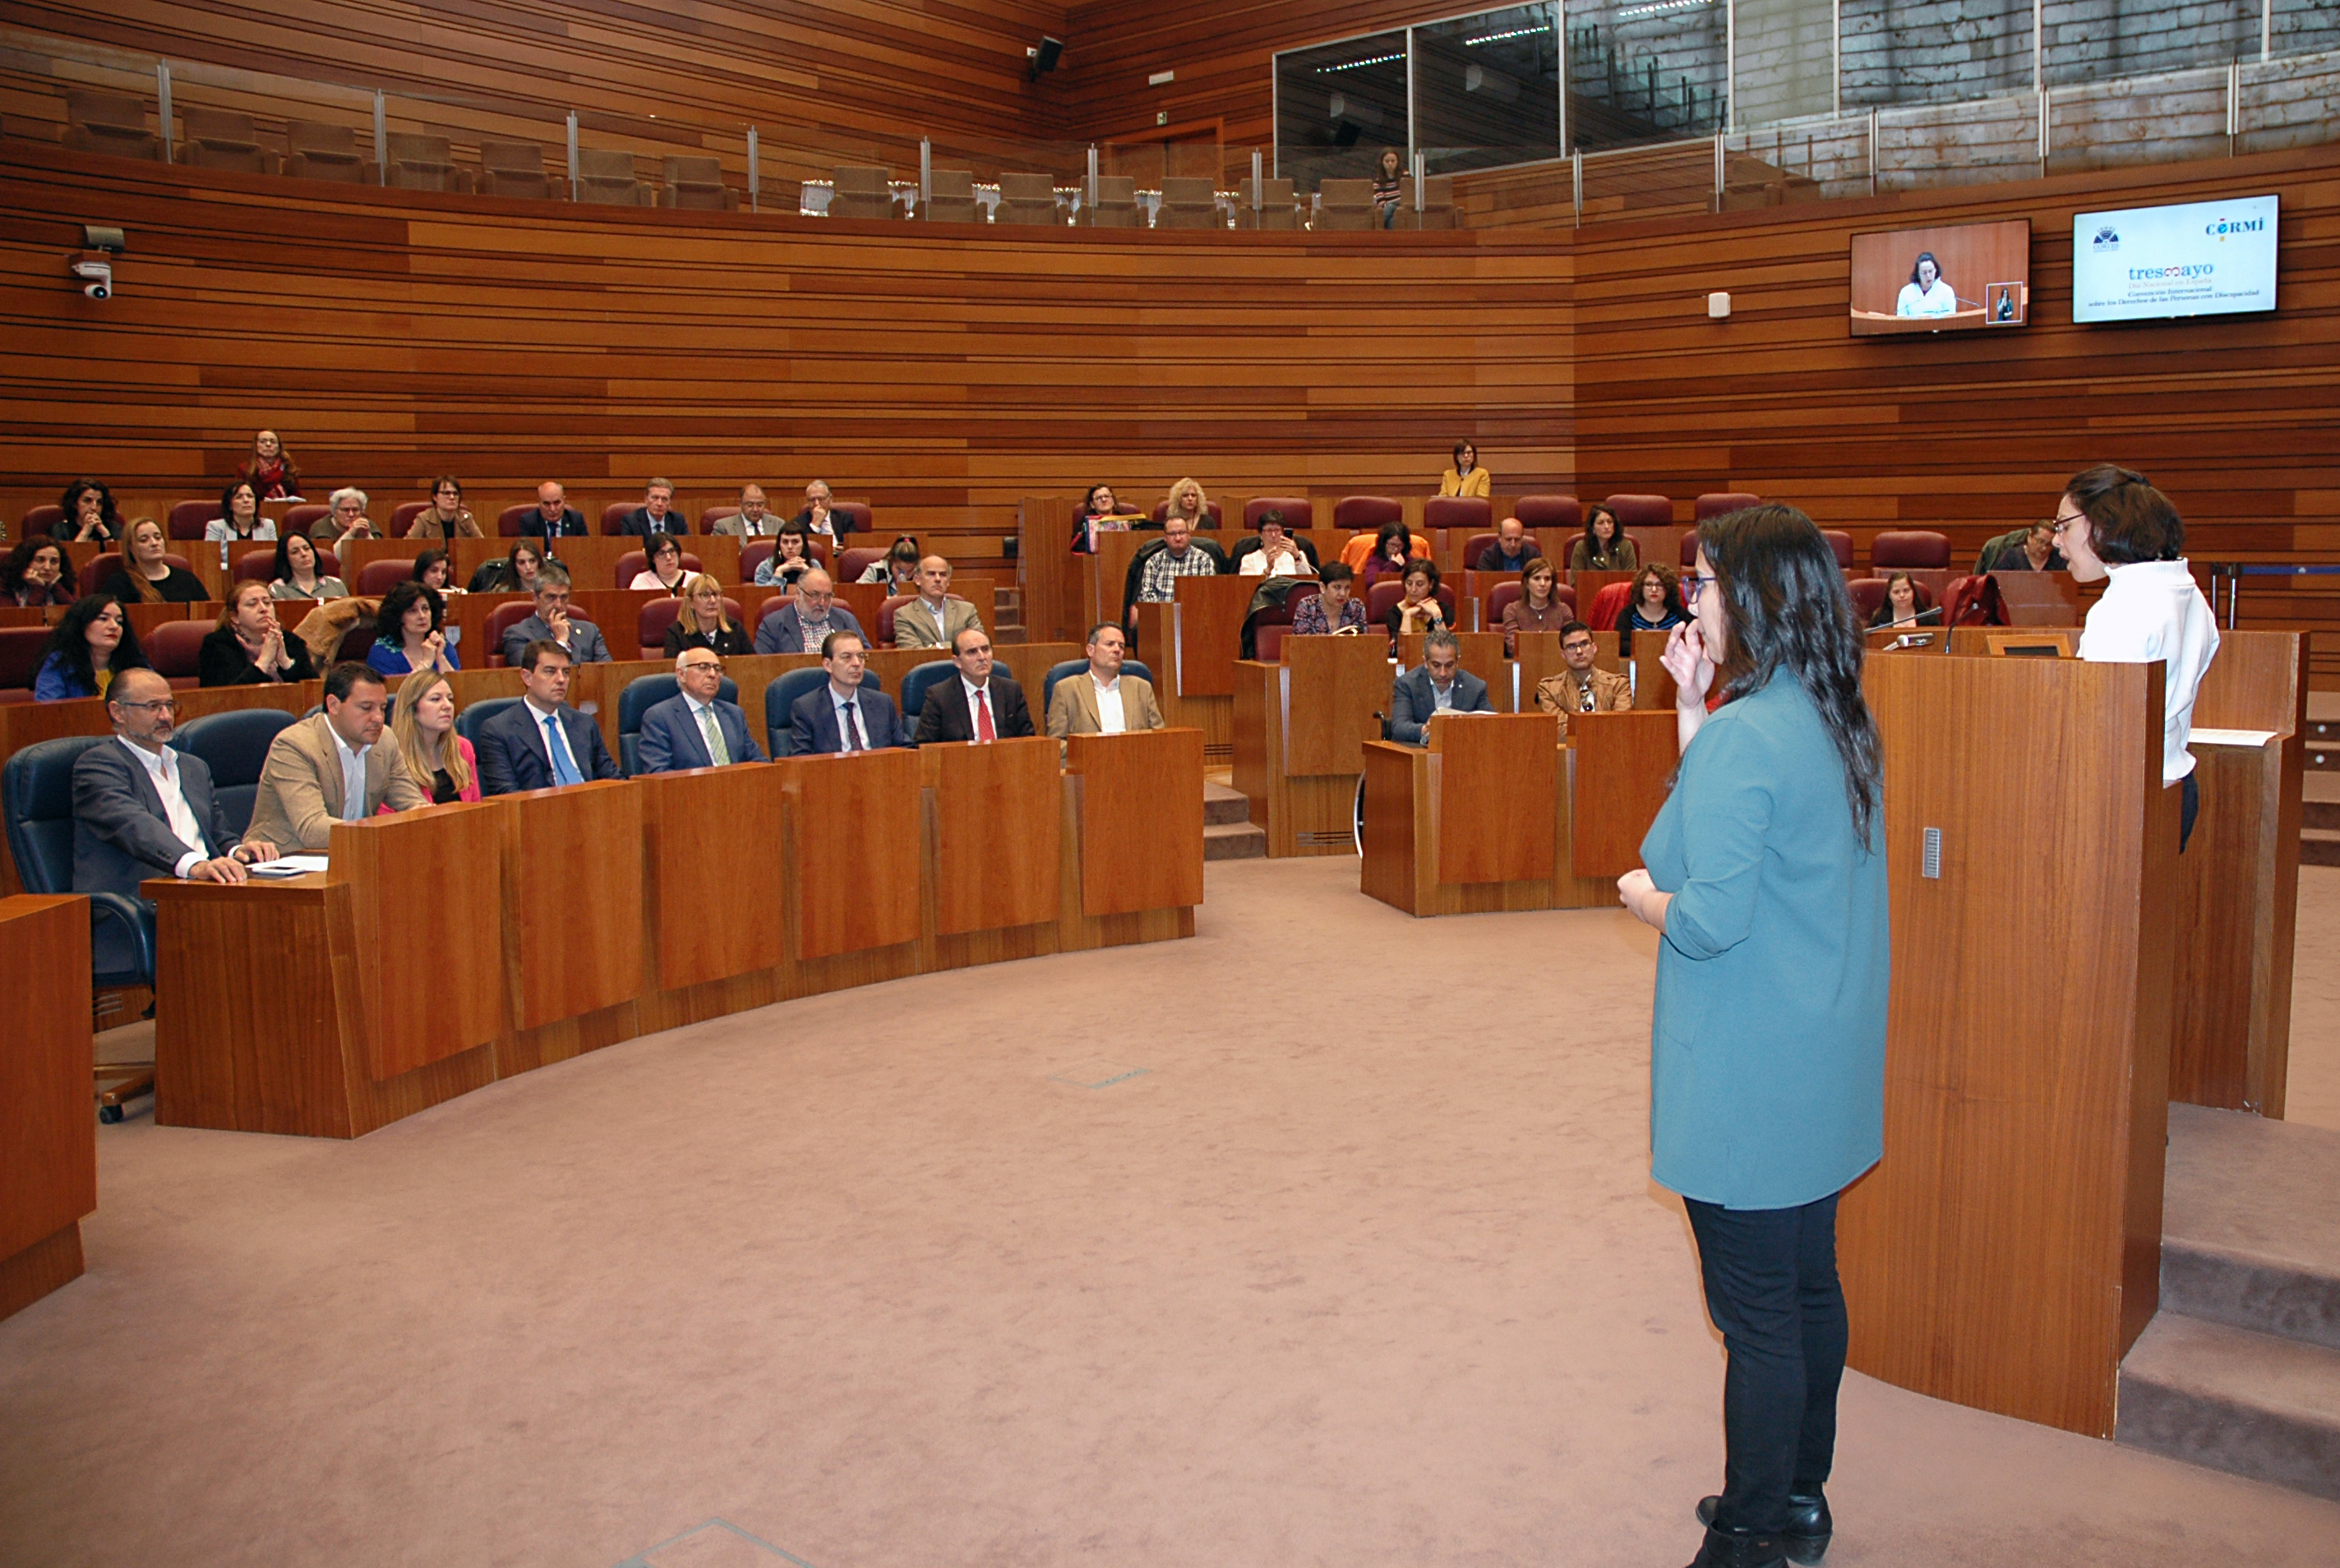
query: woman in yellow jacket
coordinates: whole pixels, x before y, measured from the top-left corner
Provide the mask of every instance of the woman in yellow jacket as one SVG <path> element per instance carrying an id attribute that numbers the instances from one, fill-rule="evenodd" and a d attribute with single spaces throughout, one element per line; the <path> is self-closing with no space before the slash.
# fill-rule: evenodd
<path id="1" fill-rule="evenodd" d="M 1478 465 L 1474 443 L 1468 441 L 1457 442 L 1453 450 L 1453 466 L 1444 472 L 1441 481 L 1439 495 L 1487 498 L 1491 495 L 1489 471 Z"/>

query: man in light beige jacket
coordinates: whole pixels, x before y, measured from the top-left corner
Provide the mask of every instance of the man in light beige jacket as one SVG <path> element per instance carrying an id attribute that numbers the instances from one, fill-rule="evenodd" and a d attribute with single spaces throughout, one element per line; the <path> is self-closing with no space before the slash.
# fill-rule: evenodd
<path id="1" fill-rule="evenodd" d="M 931 648 L 949 650 L 961 630 L 983 629 L 980 614 L 970 601 L 947 596 L 953 571 L 949 562 L 940 556 L 927 556 L 920 561 L 917 580 L 917 600 L 897 607 L 893 617 L 894 646 L 898 649 Z"/>
<path id="2" fill-rule="evenodd" d="M 393 810 L 404 810 L 431 803 L 407 770 L 395 745 L 381 746 L 390 696 L 381 676 L 363 664 L 349 660 L 332 666 L 325 678 L 323 712 L 280 730 L 267 755 L 244 843 L 271 845 L 283 853 L 324 851 L 334 821 L 366 819 L 385 803 Z"/>
<path id="3" fill-rule="evenodd" d="M 1060 740 L 1070 735 L 1121 732 L 1160 729 L 1165 727 L 1150 683 L 1143 678 L 1120 673 L 1126 650 L 1126 635 L 1115 622 L 1101 622 L 1089 632 L 1086 646 L 1088 668 L 1058 680 L 1048 705 L 1046 732 Z"/>

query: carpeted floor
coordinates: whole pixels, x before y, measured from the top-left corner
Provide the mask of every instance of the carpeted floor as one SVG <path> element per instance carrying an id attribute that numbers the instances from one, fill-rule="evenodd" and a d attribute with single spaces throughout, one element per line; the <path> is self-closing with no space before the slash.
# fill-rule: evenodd
<path id="1" fill-rule="evenodd" d="M 1645 1176 L 1650 935 L 1609 911 L 1415 922 L 1357 896 L 1351 859 L 1214 864 L 1195 941 L 911 980 L 679 1030 L 507 1083 L 347 1145 L 155 1128 L 144 1115 L 101 1133 L 101 1210 L 87 1226 L 91 1274 L 0 1327 L 0 1562 L 45 1564 L 1681 1564 L 1696 1544 L 1691 1505 L 1719 1482 L 1720 1350 L 1703 1317 L 1681 1209 Z M 2340 1506 L 1909 1394 L 1855 1375 L 1847 1382 L 1831 1565 L 2332 1563 Z M 2330 981 L 2302 995 L 2321 1035 L 2293 1104 L 2331 1107 Z M 2340 925 L 2340 871 L 2304 876 L 2302 956 Z"/>

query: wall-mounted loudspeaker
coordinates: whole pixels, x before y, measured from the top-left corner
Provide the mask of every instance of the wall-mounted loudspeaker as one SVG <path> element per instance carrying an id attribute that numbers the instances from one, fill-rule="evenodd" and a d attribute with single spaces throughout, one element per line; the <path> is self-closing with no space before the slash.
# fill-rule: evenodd
<path id="1" fill-rule="evenodd" d="M 1045 35 L 1039 46 L 1027 48 L 1027 82 L 1036 82 L 1040 75 L 1052 72 L 1056 69 L 1064 47 L 1062 41 L 1054 37 Z"/>

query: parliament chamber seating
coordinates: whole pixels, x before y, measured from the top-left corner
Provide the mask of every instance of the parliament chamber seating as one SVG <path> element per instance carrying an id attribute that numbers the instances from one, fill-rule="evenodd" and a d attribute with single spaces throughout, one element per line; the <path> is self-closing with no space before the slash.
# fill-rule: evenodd
<path id="1" fill-rule="evenodd" d="M 46 626 L 0 627 L 0 702 L 31 700 L 31 688 L 38 671 L 50 634 Z"/>
<path id="2" fill-rule="evenodd" d="M 291 177 L 349 184 L 373 184 L 379 180 L 376 165 L 359 152 L 353 129 L 348 126 L 300 120 L 288 120 L 286 131 L 288 151 L 283 172 Z"/>
<path id="3" fill-rule="evenodd" d="M 1875 534 L 1870 542 L 1871 575 L 1888 579 L 1894 571 L 1906 571 L 1938 600 L 1946 592 L 1953 573 L 1951 541 L 1947 535 L 1931 530 L 1887 530 Z"/>
<path id="4" fill-rule="evenodd" d="M 143 99 L 134 96 L 84 90 L 69 92 L 66 96 L 67 122 L 62 140 L 66 148 L 156 162 L 164 161 L 163 139 L 147 125 L 147 108 Z"/>
<path id="5" fill-rule="evenodd" d="M 408 501 L 398 504 L 392 511 L 388 527 L 385 531 L 386 537 L 395 540 L 405 538 L 416 517 L 429 509 L 432 503 L 429 501 Z"/>
<path id="6" fill-rule="evenodd" d="M 542 146 L 533 143 L 505 141 L 482 141 L 480 147 L 481 171 L 478 182 L 479 194 L 488 196 L 530 199 L 553 199 L 568 195 L 567 190 L 558 188 L 546 171 Z M 560 185 L 566 185 L 565 173 Z"/>
<path id="7" fill-rule="evenodd" d="M 918 594 L 891 594 L 879 605 L 874 627 L 869 628 L 878 647 L 892 648 L 896 645 L 896 622 L 897 610 L 918 598 Z M 973 603 L 959 593 L 947 591 L 945 600 L 966 603 Z M 991 618 L 987 613 L 980 617 L 987 624 Z"/>
<path id="8" fill-rule="evenodd" d="M 114 574 L 124 570 L 124 557 L 117 551 L 109 550 L 92 558 L 80 571 L 78 581 L 79 593 L 84 596 L 102 591 L 105 581 Z M 162 559 L 167 564 L 193 572 L 193 561 L 184 555 L 166 552 Z"/>
<path id="9" fill-rule="evenodd" d="M 238 836 L 249 827 L 258 786 L 269 749 L 279 732 L 295 721 L 295 715 L 277 708 L 254 708 L 211 713 L 190 720 L 177 729 L 170 744 L 176 750 L 202 759 L 211 772 L 218 806 Z"/>
<path id="10" fill-rule="evenodd" d="M 1135 228 L 1145 226 L 1145 213 L 1137 199 L 1134 177 L 1125 175 L 1099 175 L 1095 182 L 1096 198 L 1094 204 L 1083 207 L 1079 215 L 1082 225 L 1094 228 Z"/>
<path id="11" fill-rule="evenodd" d="M 501 649 L 503 634 L 535 612 L 531 597 L 499 604 L 490 612 L 484 630 L 481 652 L 487 656 L 476 661 L 471 667 L 481 668 L 502 665 Z"/>
<path id="12" fill-rule="evenodd" d="M 670 596 L 660 596 L 643 605 L 638 616 L 637 640 L 642 660 L 665 658 L 664 640 L 668 629 L 678 620 L 685 607 L 684 600 Z M 741 606 L 739 600 L 727 594 L 722 599 L 724 612 L 736 624 L 745 625 Z M 754 627 L 746 628 L 752 639 Z"/>
<path id="13" fill-rule="evenodd" d="M 234 558 L 229 581 L 233 583 L 250 581 L 271 582 L 274 578 L 275 546 L 271 544 L 259 548 L 249 548 Z M 315 547 L 317 561 L 316 571 L 320 577 L 339 575 L 338 555 L 328 547 Z"/>
<path id="14" fill-rule="evenodd" d="M 386 186 L 397 189 L 468 194 L 472 191 L 469 172 L 455 164 L 450 139 L 444 135 L 391 133 L 386 136 Z"/>
<path id="15" fill-rule="evenodd" d="M 950 659 L 940 659 L 914 667 L 902 677 L 900 708 L 906 727 L 914 732 L 929 690 L 957 674 L 957 665 Z M 1045 718 L 1044 714 L 1036 716 L 1035 729 L 1039 729 Z M 1002 666 L 997 668 L 997 673 L 1006 673 Z"/>
<path id="16" fill-rule="evenodd" d="M 648 570 L 648 551 L 633 551 L 618 557 L 614 569 L 611 587 L 616 590 L 627 590 L 637 575 Z M 680 563 L 686 573 L 703 574 L 704 567 L 700 556 L 686 550 L 680 553 Z"/>
<path id="17" fill-rule="evenodd" d="M 1501 630 L 1505 609 L 1512 603 L 1520 600 L 1525 591 L 1523 582 L 1516 578 L 1510 578 L 1490 588 L 1484 602 L 1483 628 L 1490 630 Z M 1571 613 L 1574 613 L 1577 602 L 1574 587 L 1565 582 L 1556 581 L 1553 590 L 1555 599 L 1567 606 Z"/>
<path id="18" fill-rule="evenodd" d="M 1378 220 L 1373 195 L 1373 182 L 1369 179 L 1324 179 L 1320 184 L 1314 228 L 1323 232 L 1367 231 L 1375 227 Z"/>
<path id="19" fill-rule="evenodd" d="M 1468 571 L 1477 571 L 1476 563 L 1484 550 L 1501 545 L 1500 534 L 1492 530 L 1472 533 L 1464 542 L 1461 555 L 1461 569 Z M 1526 534 L 1523 541 L 1527 547 L 1527 555 L 1531 558 L 1542 554 L 1541 541 L 1532 529 Z M 1553 563 L 1557 571 L 1565 571 L 1565 559 Z"/>
<path id="20" fill-rule="evenodd" d="M 1751 492 L 1726 491 L 1700 493 L 1693 501 L 1693 521 L 1701 521 L 1760 504 L 1763 498 Z"/>
<path id="21" fill-rule="evenodd" d="M 1046 714 L 1057 682 L 1062 679 L 1086 670 L 1088 667 L 1086 659 L 1074 659 L 1057 662 L 1049 668 L 1044 680 L 1040 701 L 1036 707 L 1032 706 L 1027 693 L 1027 705 L 1031 710 L 1036 730 L 1045 731 Z M 1155 679 L 1149 666 L 1135 659 L 1125 658 L 1121 669 L 1122 674 L 1136 676 L 1155 687 L 1159 700 L 1160 684 Z"/>
<path id="22" fill-rule="evenodd" d="M 206 524 L 220 514 L 219 502 L 209 499 L 191 499 L 174 502 L 166 515 L 165 532 L 170 539 L 179 541 L 202 541 Z"/>
<path id="23" fill-rule="evenodd" d="M 922 215 L 929 222 L 979 223 L 985 220 L 981 203 L 977 195 L 972 171 L 960 169 L 936 169 L 930 173 L 926 210 Z"/>
<path id="24" fill-rule="evenodd" d="M 1386 575 L 1366 590 L 1366 611 L 1369 629 L 1383 625 L 1388 611 L 1403 598 L 1403 582 Z M 1450 630 L 1462 630 L 1456 618 L 1456 594 L 1453 584 L 1442 581 L 1433 595 L 1441 606 L 1445 623 Z"/>
<path id="25" fill-rule="evenodd" d="M 1225 227 L 1218 207 L 1215 179 L 1191 176 L 1166 176 L 1162 183 L 1160 205 L 1156 213 L 1154 226 L 1158 229 L 1214 229 Z"/>
<path id="26" fill-rule="evenodd" d="M 832 576 L 837 583 L 857 582 L 868 568 L 885 558 L 890 546 L 860 546 L 845 549 L 839 554 Z"/>
<path id="27" fill-rule="evenodd" d="M 411 578 L 413 574 L 412 561 L 404 559 L 386 559 L 369 561 L 360 569 L 356 581 L 349 584 L 354 595 L 372 598 L 387 593 L 395 583 Z"/>
<path id="28" fill-rule="evenodd" d="M 1665 495 L 1627 492 L 1608 495 L 1603 501 L 1618 519 L 1621 528 L 1649 527 L 1664 527 L 1673 522 L 1673 502 Z"/>
<path id="29" fill-rule="evenodd" d="M 1853 565 L 1855 551 L 1854 541 L 1849 532 L 1842 530 L 1824 529 L 1820 531 L 1830 547 L 1841 570 L 1849 572 Z"/>
<path id="30" fill-rule="evenodd" d="M 633 501 L 620 501 L 609 503 L 603 507 L 597 531 L 602 536 L 617 536 L 620 534 L 622 523 L 640 503 Z"/>
<path id="31" fill-rule="evenodd" d="M 1271 510 L 1279 511 L 1288 531 L 1306 530 L 1314 526 L 1313 502 L 1305 496 L 1264 496 L 1253 498 L 1245 502 L 1242 526 L 1255 532 L 1264 513 Z"/>
<path id="32" fill-rule="evenodd" d="M 110 736 L 72 736 L 41 741 L 15 752 L 0 770 L 0 802 L 5 802 L 7 839 L 20 887 L 28 893 L 59 895 L 73 894 L 74 834 L 72 774 L 74 762 L 89 747 L 112 743 Z M 93 986 L 99 988 L 153 984 L 154 974 L 154 927 L 153 912 L 140 901 L 114 892 L 80 894 L 91 900 Z"/>
<path id="33" fill-rule="evenodd" d="M 1291 623 L 1263 621 L 1254 627 L 1254 657 L 1258 661 L 1274 663 L 1281 660 L 1283 645 L 1291 630 Z"/>
<path id="34" fill-rule="evenodd" d="M 174 688 L 190 688 L 198 684 L 201 644 L 214 628 L 214 621 L 209 619 L 199 620 L 171 620 L 155 626 L 141 641 L 153 670 L 165 677 Z"/>
<path id="35" fill-rule="evenodd" d="M 318 502 L 302 502 L 285 509 L 276 521 L 280 536 L 295 531 L 306 534 L 319 522 L 331 515 L 331 505 Z"/>
<path id="36" fill-rule="evenodd" d="M 190 106 L 178 113 L 183 135 L 177 144 L 175 162 L 190 167 L 273 174 L 279 172 L 279 161 L 272 152 L 262 146 L 251 115 L 234 112 Z"/>
<path id="37" fill-rule="evenodd" d="M 475 699 L 461 707 L 457 716 L 455 726 L 457 732 L 464 739 L 471 741 L 476 750 L 481 729 L 497 715 L 525 700 L 517 696 Z"/>
<path id="38" fill-rule="evenodd" d="M 1046 173 L 1004 172 L 999 175 L 1000 201 L 993 215 L 994 223 L 1025 225 L 1062 225 L 1063 220 L 1062 204 L 1055 190 L 1054 176 Z"/>
<path id="39" fill-rule="evenodd" d="M 623 776 L 631 779 L 640 774 L 640 735 L 643 717 L 650 707 L 680 694 L 678 677 L 670 672 L 638 677 L 629 681 L 620 693 L 618 703 L 619 763 Z M 720 680 L 718 700 L 737 705 L 739 688 L 728 674 Z"/>
<path id="40" fill-rule="evenodd" d="M 1401 176 L 1397 228 L 1403 230 L 1448 230 L 1457 227 L 1453 175 L 1429 175 L 1419 183 L 1419 206 L 1417 210 L 1417 181 L 1410 174 Z"/>
<path id="41" fill-rule="evenodd" d="M 852 531 L 867 534 L 874 530 L 874 512 L 870 503 L 864 501 L 832 500 L 831 511 L 846 514 L 853 520 Z"/>
<path id="42" fill-rule="evenodd" d="M 524 502 L 503 508 L 497 517 L 497 536 L 508 539 L 517 539 L 522 536 L 524 524 L 528 518 L 539 510 L 534 502 Z"/>
<path id="43" fill-rule="evenodd" d="M 1889 582 L 1889 577 L 1879 575 L 1850 580 L 1847 584 L 1852 603 L 1861 626 L 1868 627 L 1869 619 L 1885 601 Z M 1936 601 L 1935 594 L 1921 580 L 1914 583 L 1918 597 L 1918 608 L 1921 610 L 1932 608 Z"/>
<path id="44" fill-rule="evenodd" d="M 1205 501 L 1205 506 L 1210 521 L 1207 526 L 1213 529 L 1221 528 L 1224 521 L 1224 505 L 1218 501 Z M 1157 527 L 1164 522 L 1168 514 L 1168 501 L 1166 498 L 1155 503 L 1151 515 L 1154 522 Z M 1246 516 L 1246 526 L 1251 526 L 1251 520 Z"/>
<path id="45" fill-rule="evenodd" d="M 1580 618 L 1596 630 L 1613 630 L 1631 601 L 1632 585 L 1629 581 L 1605 584 L 1596 591 L 1589 608 Z"/>
<path id="46" fill-rule="evenodd" d="M 833 218 L 880 221 L 896 217 L 896 205 L 891 189 L 892 168 L 880 165 L 838 165 L 833 169 L 833 187 L 827 214 Z"/>
<path id="47" fill-rule="evenodd" d="M 1520 496 L 1513 503 L 1512 511 L 1532 533 L 1549 529 L 1558 535 L 1577 532 L 1581 529 L 1581 508 L 1577 497 L 1557 494 Z"/>
<path id="48" fill-rule="evenodd" d="M 1439 496 L 1425 499 L 1423 504 L 1422 525 L 1426 529 L 1454 529 L 1490 530 L 1495 522 L 1490 500 L 1482 497 Z"/>
<path id="49" fill-rule="evenodd" d="M 651 188 L 637 178 L 634 155 L 630 151 L 580 148 L 577 153 L 576 198 L 580 203 L 607 205 L 647 207 L 656 204 Z"/>
<path id="50" fill-rule="evenodd" d="M 662 161 L 662 205 L 670 210 L 736 211 L 740 207 L 739 194 L 723 182 L 720 160 L 711 155 L 666 155 Z"/>
<path id="51" fill-rule="evenodd" d="M 1267 231 L 1294 231 L 1303 226 L 1294 182 L 1291 178 L 1272 178 L 1258 183 L 1246 176 L 1240 184 L 1235 212 L 1237 228 Z"/>
<path id="52" fill-rule="evenodd" d="M 60 504 L 52 503 L 30 507 L 22 516 L 20 538 L 51 535 L 58 524 L 64 521 L 64 511 Z"/>
<path id="53" fill-rule="evenodd" d="M 1332 527 L 1371 533 L 1388 523 L 1404 521 L 1404 509 L 1400 501 L 1388 496 L 1351 495 L 1340 498 L 1334 504 L 1332 516 Z M 1428 553 L 1425 545 L 1422 553 Z"/>
<path id="54" fill-rule="evenodd" d="M 825 668 L 814 667 L 786 671 L 768 683 L 765 695 L 768 756 L 775 759 L 793 754 L 790 742 L 794 702 L 827 685 L 829 677 Z M 865 669 L 861 683 L 864 691 L 882 691 L 882 682 L 876 671 Z"/>

